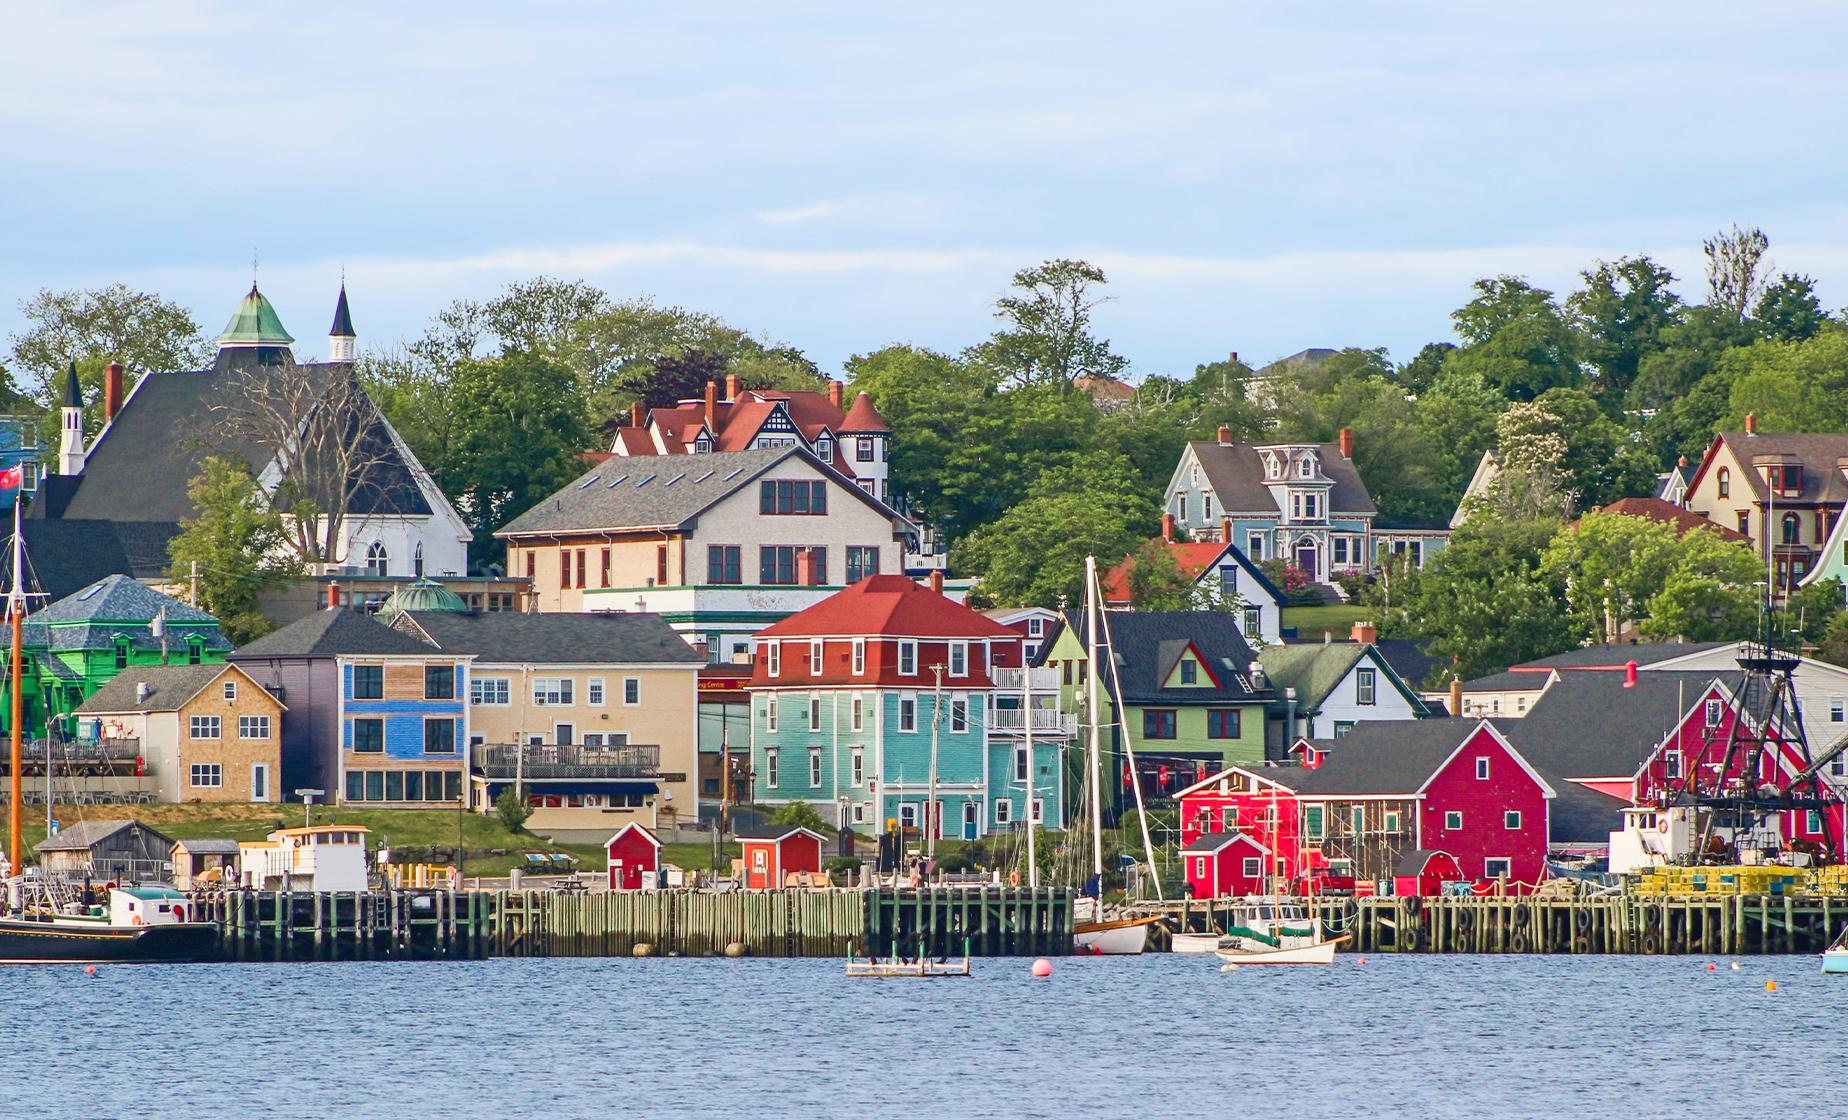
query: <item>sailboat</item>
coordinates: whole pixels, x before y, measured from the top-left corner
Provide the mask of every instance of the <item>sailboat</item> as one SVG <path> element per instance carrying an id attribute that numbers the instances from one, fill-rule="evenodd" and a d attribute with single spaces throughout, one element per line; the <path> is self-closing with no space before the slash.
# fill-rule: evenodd
<path id="1" fill-rule="evenodd" d="M 188 961 L 207 957 L 217 948 L 217 923 L 188 921 L 191 904 L 185 895 L 168 887 L 109 884 L 101 900 L 88 887 L 80 894 L 60 877 L 24 873 L 22 832 L 23 696 L 23 621 L 26 611 L 23 540 L 20 531 L 21 503 L 15 498 L 12 549 L 12 586 L 8 601 L 11 644 L 7 666 L 10 686 L 10 795 L 6 890 L 0 901 L 0 963 L 62 963 Z M 18 487 L 17 467 L 0 475 L 12 475 L 11 487 Z"/>
<path id="2" fill-rule="evenodd" d="M 1088 692 L 1089 736 L 1087 753 L 1089 814 L 1091 827 L 1092 876 L 1074 906 L 1074 946 L 1077 952 L 1098 955 L 1137 955 L 1145 951 L 1151 927 L 1162 920 L 1160 916 L 1107 911 L 1102 902 L 1103 847 L 1101 785 L 1101 718 L 1100 689 L 1102 673 L 1099 642 L 1102 620 L 1094 557 L 1086 557 L 1086 608 L 1088 652 L 1087 683 Z"/>

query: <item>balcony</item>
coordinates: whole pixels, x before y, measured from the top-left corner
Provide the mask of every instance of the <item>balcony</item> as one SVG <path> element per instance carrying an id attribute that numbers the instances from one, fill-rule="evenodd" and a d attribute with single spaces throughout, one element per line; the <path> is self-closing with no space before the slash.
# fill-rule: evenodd
<path id="1" fill-rule="evenodd" d="M 1031 730 L 1037 735 L 1064 737 L 1075 736 L 1077 728 L 1077 715 L 1062 713 L 1053 709 L 1031 709 Z M 989 711 L 989 726 L 991 731 L 1002 734 L 1023 734 L 1026 726 L 1025 716 L 1027 711 L 1019 708 L 996 708 Z"/>
<path id="2" fill-rule="evenodd" d="M 1033 692 L 1057 693 L 1061 687 L 1060 670 L 1053 668 L 998 668 L 993 672 L 997 689 L 1002 692 L 1019 693 L 1023 687 L 1023 676 L 1030 675 L 1030 687 Z"/>
<path id="3" fill-rule="evenodd" d="M 654 777 L 660 773 L 660 746 L 654 745 L 589 746 L 571 744 L 532 744 L 526 745 L 496 744 L 475 747 L 473 751 L 474 768 L 489 779 L 509 779 L 518 776 L 534 779 L 564 778 L 613 779 Z"/>
<path id="4" fill-rule="evenodd" d="M 134 774 L 141 756 L 141 746 L 139 738 L 106 738 L 55 743 L 50 744 L 50 760 L 53 771 L 60 776 Z M 41 739 L 22 744 L 22 774 L 43 774 L 46 768 L 47 742 Z M 0 775 L 9 771 L 7 753 L 0 750 Z"/>

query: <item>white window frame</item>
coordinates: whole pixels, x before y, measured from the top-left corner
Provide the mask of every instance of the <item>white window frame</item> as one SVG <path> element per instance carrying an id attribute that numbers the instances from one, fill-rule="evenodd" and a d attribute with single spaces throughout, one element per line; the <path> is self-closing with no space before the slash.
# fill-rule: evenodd
<path id="1" fill-rule="evenodd" d="M 1504 810 L 1504 826 L 1506 830 L 1518 831 L 1522 828 L 1523 816 L 1522 812 L 1518 810 Z"/>
<path id="2" fill-rule="evenodd" d="M 505 677 L 480 677 L 471 674 L 469 682 L 471 705 L 506 707 L 511 706 L 511 680 Z"/>
<path id="3" fill-rule="evenodd" d="M 237 700 L 238 692 L 237 682 L 234 680 L 226 680 L 223 684 L 223 699 L 228 702 L 234 702 Z"/>
<path id="4" fill-rule="evenodd" d="M 854 676 L 863 676 L 866 671 L 866 640 L 862 638 L 855 638 L 852 643 L 851 664 L 851 671 Z"/>
<path id="5" fill-rule="evenodd" d="M 1705 727 L 1709 729 L 1720 726 L 1724 719 L 1724 702 L 1717 698 L 1710 698 L 1705 701 L 1703 714 Z"/>
<path id="6" fill-rule="evenodd" d="M 969 644 L 965 641 L 953 641 L 948 644 L 948 671 L 950 676 L 957 677 L 964 677 L 968 675 L 969 659 Z"/>
<path id="7" fill-rule="evenodd" d="M 592 707 L 603 707 L 606 703 L 605 679 L 601 677 L 590 677 L 585 680 L 586 704 Z"/>
<path id="8" fill-rule="evenodd" d="M 1848 700 L 1841 696 L 1831 696 L 1829 700 L 1830 710 L 1830 722 L 1835 723 L 1848 722 Z"/>
<path id="9" fill-rule="evenodd" d="M 778 694 L 773 692 L 766 695 L 766 731 L 773 733 L 778 730 Z"/>
<path id="10" fill-rule="evenodd" d="M 808 693 L 807 712 L 808 729 L 813 732 L 821 730 L 821 695 L 817 692 Z"/>
<path id="11" fill-rule="evenodd" d="M 238 716 L 238 739 L 243 740 L 263 741 L 270 738 L 271 720 L 270 716 L 266 714 Z M 246 734 L 247 725 L 251 727 L 261 727 L 261 734 Z"/>
<path id="12" fill-rule="evenodd" d="M 1487 756 L 1480 756 L 1475 759 L 1475 776 L 1477 780 L 1489 780 L 1491 776 L 1491 759 Z"/>
<path id="13" fill-rule="evenodd" d="M 902 676 L 911 676 L 917 674 L 918 644 L 915 640 L 903 639 L 898 642 L 898 673 Z"/>
<path id="14" fill-rule="evenodd" d="M 1485 857 L 1484 864 L 1484 878 L 1489 879 L 1500 878 L 1513 879 L 1512 870 L 1513 861 L 1511 857 Z M 1491 865 L 1500 863 L 1503 867 L 1499 874 L 1491 870 Z"/>
<path id="15" fill-rule="evenodd" d="M 902 732 L 915 732 L 917 728 L 917 699 L 915 694 L 900 694 L 897 701 L 898 707 L 898 730 Z M 907 719 L 907 710 L 909 710 L 909 719 Z"/>
<path id="16" fill-rule="evenodd" d="M 534 707 L 553 707 L 574 706 L 576 697 L 575 682 L 570 677 L 534 677 L 532 681 L 532 692 Z"/>
<path id="17" fill-rule="evenodd" d="M 1395 833 L 1400 830 L 1401 820 L 1400 812 L 1396 810 L 1388 810 L 1383 813 L 1384 830 L 1388 833 Z"/>
<path id="18" fill-rule="evenodd" d="M 766 652 L 767 676 L 776 677 L 780 676 L 781 663 L 780 642 L 774 640 L 766 643 Z"/>
<path id="19" fill-rule="evenodd" d="M 1356 670 L 1356 690 L 1357 704 L 1364 706 L 1377 706 L 1377 670 L 1372 668 L 1361 668 Z"/>
<path id="20" fill-rule="evenodd" d="M 809 785 L 811 789 L 817 789 L 821 787 L 822 781 L 822 748 L 811 746 L 808 751 L 809 775 Z"/>
<path id="21" fill-rule="evenodd" d="M 1664 750 L 1663 759 L 1663 770 L 1665 779 L 1672 780 L 1679 780 L 1683 775 L 1682 767 L 1683 757 L 1681 750 L 1677 749 Z"/>
<path id="22" fill-rule="evenodd" d="M 950 704 L 950 725 L 949 730 L 954 733 L 964 733 L 968 731 L 970 723 L 968 710 L 969 706 L 969 699 L 967 693 L 956 693 L 951 695 Z"/>
<path id="23" fill-rule="evenodd" d="M 851 784 L 856 787 L 863 786 L 865 781 L 864 764 L 864 749 L 856 747 L 850 750 Z"/>
<path id="24" fill-rule="evenodd" d="M 1444 821 L 1444 829 L 1448 831 L 1455 831 L 1463 828 L 1463 815 L 1461 811 L 1452 810 L 1445 812 Z"/>
<path id="25" fill-rule="evenodd" d="M 623 707 L 641 707 L 641 680 L 637 677 L 624 677 L 623 682 Z"/>
<path id="26" fill-rule="evenodd" d="M 825 641 L 821 639 L 810 639 L 809 646 L 810 672 L 818 676 L 825 659 Z"/>
<path id="27" fill-rule="evenodd" d="M 1256 856 L 1243 857 L 1242 870 L 1242 877 L 1248 879 L 1261 877 L 1263 872 L 1262 859 Z"/>
<path id="28" fill-rule="evenodd" d="M 1003 825 L 1011 823 L 1011 799 L 1004 797 L 994 799 L 993 814 L 994 824 Z"/>
<path id="29" fill-rule="evenodd" d="M 217 715 L 191 715 L 189 719 L 189 740 L 218 741 L 222 739 L 222 718 Z"/>
<path id="30" fill-rule="evenodd" d="M 1044 798 L 1034 798 L 1032 801 L 1032 817 L 1033 823 L 1038 824 L 1043 822 L 1045 818 L 1044 805 Z"/>
<path id="31" fill-rule="evenodd" d="M 766 783 L 769 788 L 776 788 L 779 784 L 778 757 L 778 749 L 774 747 L 768 747 L 765 752 L 766 768 Z"/>
<path id="32" fill-rule="evenodd" d="M 223 788 L 223 767 L 221 763 L 213 762 L 209 763 L 190 763 L 188 785 L 192 788 Z"/>
<path id="33" fill-rule="evenodd" d="M 851 695 L 850 710 L 851 731 L 858 732 L 864 730 L 864 713 L 865 707 L 863 694 L 855 693 Z"/>

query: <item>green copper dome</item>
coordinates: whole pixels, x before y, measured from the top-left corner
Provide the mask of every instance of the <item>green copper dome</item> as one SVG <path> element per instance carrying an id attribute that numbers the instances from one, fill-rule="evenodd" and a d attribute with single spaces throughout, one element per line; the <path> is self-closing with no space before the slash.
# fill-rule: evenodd
<path id="1" fill-rule="evenodd" d="M 253 284 L 252 289 L 242 301 L 218 342 L 221 347 L 287 347 L 294 341 L 281 324 L 275 309 Z"/>
<path id="2" fill-rule="evenodd" d="M 425 578 L 395 590 L 381 606 L 376 615 L 379 620 L 387 624 L 404 612 L 465 612 L 469 609 L 461 597 L 436 582 Z"/>

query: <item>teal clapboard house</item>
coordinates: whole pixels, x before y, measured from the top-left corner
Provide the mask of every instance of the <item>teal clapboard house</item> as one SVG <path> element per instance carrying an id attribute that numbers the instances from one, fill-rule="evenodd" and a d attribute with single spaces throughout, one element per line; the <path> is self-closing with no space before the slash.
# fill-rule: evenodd
<path id="1" fill-rule="evenodd" d="M 1036 689 L 1028 700 L 1020 634 L 904 576 L 872 576 L 759 633 L 751 683 L 752 791 L 762 806 L 807 801 L 835 826 L 877 832 L 896 821 L 910 834 L 971 839 L 1024 826 L 1030 794 L 1041 821 L 1053 825 L 1063 818 L 1060 756 L 1071 729 L 1058 716 L 1056 691 Z M 1030 723 L 1034 741 L 1029 753 L 1025 731 Z"/>

